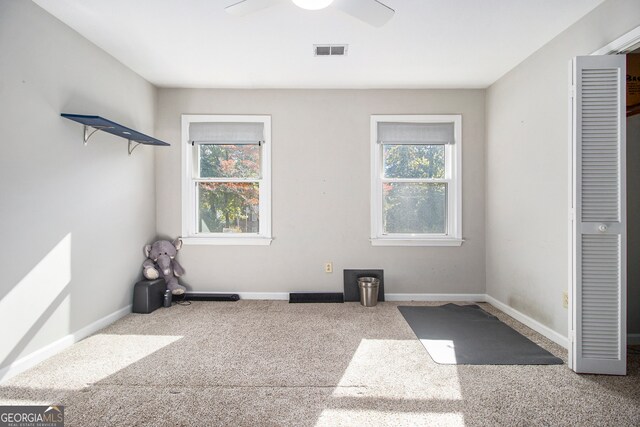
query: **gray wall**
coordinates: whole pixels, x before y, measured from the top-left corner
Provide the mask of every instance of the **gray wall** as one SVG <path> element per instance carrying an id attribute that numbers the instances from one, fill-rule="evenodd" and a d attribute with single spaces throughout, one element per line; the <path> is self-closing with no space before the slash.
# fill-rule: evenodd
<path id="1" fill-rule="evenodd" d="M 0 261 L 0 324 L 3 330 L 0 351 L 0 368 L 131 303 L 131 287 L 139 275 L 143 258 L 141 247 L 155 235 L 154 160 L 152 148 L 138 148 L 132 157 L 127 156 L 125 140 L 104 134 L 96 134 L 85 148 L 82 143 L 82 126 L 59 117 L 60 112 L 98 114 L 142 131 L 153 132 L 155 88 L 111 57 L 31 2 L 19 0 L 1 0 L 0 5 L 0 194 L 0 234 L 5 252 Z"/>
<path id="2" fill-rule="evenodd" d="M 640 3 L 636 0 L 611 0 L 604 3 L 546 45 L 500 79 L 487 90 L 486 203 L 486 269 L 488 294 L 529 316 L 563 335 L 567 336 L 568 312 L 562 306 L 562 292 L 568 289 L 568 188 L 569 184 L 568 149 L 568 63 L 573 56 L 590 54 L 640 24 Z"/>
<path id="3" fill-rule="evenodd" d="M 180 199 L 181 195 L 180 142 L 181 114 L 272 114 L 273 202 L 272 208 L 274 241 L 271 246 L 184 246 L 179 257 L 187 272 L 182 281 L 196 291 L 287 292 L 296 290 L 342 291 L 342 268 L 381 268 L 385 270 L 386 293 L 485 293 L 484 228 L 484 90 L 385 90 L 369 91 L 347 90 L 225 90 L 159 89 L 156 134 L 175 144 L 168 149 L 156 151 L 158 233 L 174 237 L 181 233 Z M 369 242 L 370 156 L 370 114 L 414 114 L 462 113 L 463 117 L 463 234 L 467 241 L 460 247 L 372 247 Z M 323 273 L 323 262 L 334 261 L 334 274 Z"/>

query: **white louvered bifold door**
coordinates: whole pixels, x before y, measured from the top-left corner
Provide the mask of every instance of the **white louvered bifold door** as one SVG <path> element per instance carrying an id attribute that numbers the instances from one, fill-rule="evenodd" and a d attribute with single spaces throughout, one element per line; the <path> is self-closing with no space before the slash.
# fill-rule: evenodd
<path id="1" fill-rule="evenodd" d="M 572 211 L 572 267 L 570 353 L 570 366 L 575 372 L 624 375 L 626 371 L 626 169 L 625 65 L 626 59 L 624 55 L 576 57 L 573 62 L 572 113 L 573 118 L 572 137 Z"/>

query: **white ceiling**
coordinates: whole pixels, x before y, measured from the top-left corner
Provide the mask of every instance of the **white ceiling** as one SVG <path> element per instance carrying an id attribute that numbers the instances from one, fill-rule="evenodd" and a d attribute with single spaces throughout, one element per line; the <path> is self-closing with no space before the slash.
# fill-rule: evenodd
<path id="1" fill-rule="evenodd" d="M 485 88 L 604 0 L 380 0 L 397 11 L 391 21 L 381 28 L 372 27 L 336 9 L 308 11 L 286 2 L 244 17 L 230 16 L 223 9 L 239 0 L 33 0 L 39 5 L 155 85 L 169 87 L 260 88 Z M 313 57 L 312 44 L 350 44 L 347 57 Z"/>

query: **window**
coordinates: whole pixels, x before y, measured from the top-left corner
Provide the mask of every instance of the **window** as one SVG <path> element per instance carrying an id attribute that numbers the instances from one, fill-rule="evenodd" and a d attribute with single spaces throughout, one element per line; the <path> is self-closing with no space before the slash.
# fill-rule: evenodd
<path id="1" fill-rule="evenodd" d="M 408 115 L 396 116 L 378 115 L 371 118 L 372 200 L 371 239 L 373 245 L 402 246 L 458 246 L 462 244 L 461 225 L 461 115 Z"/>
<path id="2" fill-rule="evenodd" d="M 183 151 L 183 240 L 188 244 L 246 244 L 250 245 L 271 244 L 271 217 L 270 201 L 271 197 L 270 160 L 270 116 L 261 116 L 182 115 Z"/>

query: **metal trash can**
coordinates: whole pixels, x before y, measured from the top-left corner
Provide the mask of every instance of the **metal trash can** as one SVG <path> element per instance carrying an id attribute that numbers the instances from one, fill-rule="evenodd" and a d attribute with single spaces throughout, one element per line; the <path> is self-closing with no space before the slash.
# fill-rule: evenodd
<path id="1" fill-rule="evenodd" d="M 374 277 L 359 277 L 358 280 L 358 285 L 360 293 L 360 301 L 362 306 L 369 307 L 377 306 L 380 280 Z"/>

